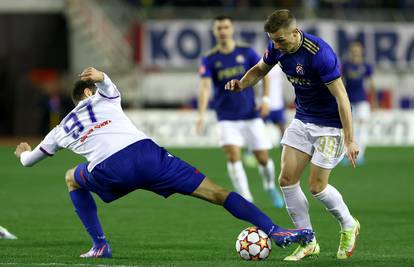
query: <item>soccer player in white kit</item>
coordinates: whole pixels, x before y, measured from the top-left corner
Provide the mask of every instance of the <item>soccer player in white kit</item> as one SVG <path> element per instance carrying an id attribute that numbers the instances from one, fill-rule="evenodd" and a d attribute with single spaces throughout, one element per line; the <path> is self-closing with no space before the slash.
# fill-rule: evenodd
<path id="1" fill-rule="evenodd" d="M 68 170 L 65 177 L 70 197 L 78 215 L 93 242 L 92 248 L 80 256 L 84 258 L 112 258 L 112 252 L 104 234 L 97 215 L 97 208 L 91 192 L 95 193 L 105 202 L 111 202 L 137 189 L 145 189 L 161 195 L 166 198 L 175 193 L 193 196 L 222 206 L 235 217 L 249 222 L 268 233 L 278 246 L 284 247 L 292 243 L 306 244 L 313 239 L 313 231 L 305 229 L 296 230 L 294 229 L 286 230 L 274 224 L 271 219 L 262 212 L 253 204 L 234 192 L 230 192 L 213 183 L 199 170 L 171 154 L 163 148 L 156 144 L 142 132 L 135 127 L 123 112 L 121 105 L 120 92 L 107 75 L 93 68 L 87 68 L 80 75 L 80 80 L 74 85 L 73 98 L 77 105 L 43 140 L 33 151 L 27 143 L 21 143 L 17 146 L 15 154 L 24 166 L 31 166 L 47 156 L 53 156 L 58 150 L 65 148 L 85 157 L 89 162 L 79 164 L 76 168 Z"/>

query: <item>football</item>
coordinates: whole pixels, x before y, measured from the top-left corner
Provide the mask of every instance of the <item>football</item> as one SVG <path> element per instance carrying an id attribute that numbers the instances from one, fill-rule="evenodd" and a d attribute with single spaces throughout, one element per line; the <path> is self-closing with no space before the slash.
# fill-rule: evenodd
<path id="1" fill-rule="evenodd" d="M 266 233 L 256 227 L 248 227 L 241 232 L 238 236 L 236 242 L 236 250 L 240 257 L 245 260 L 265 260 L 269 256 L 271 249 L 272 242 Z"/>

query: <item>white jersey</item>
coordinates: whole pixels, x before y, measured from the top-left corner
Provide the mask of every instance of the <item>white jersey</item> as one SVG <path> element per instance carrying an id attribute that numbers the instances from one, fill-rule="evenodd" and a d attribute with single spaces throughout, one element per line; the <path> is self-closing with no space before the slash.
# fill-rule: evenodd
<path id="1" fill-rule="evenodd" d="M 100 83 L 95 83 L 98 89 L 94 95 L 82 101 L 62 120 L 60 124 L 50 131 L 49 133 L 33 152 L 37 149 L 48 155 L 52 155 L 60 149 L 65 148 L 69 149 L 77 154 L 84 156 L 89 161 L 88 170 L 91 171 L 98 164 L 115 153 L 131 144 L 148 137 L 136 128 L 122 110 L 120 93 L 108 76 L 104 73 L 104 81 Z"/>
<path id="2" fill-rule="evenodd" d="M 267 75 L 268 75 L 269 81 L 269 104 L 270 110 L 279 110 L 284 108 L 283 91 L 283 73 L 279 65 L 275 65 L 269 72 Z"/>

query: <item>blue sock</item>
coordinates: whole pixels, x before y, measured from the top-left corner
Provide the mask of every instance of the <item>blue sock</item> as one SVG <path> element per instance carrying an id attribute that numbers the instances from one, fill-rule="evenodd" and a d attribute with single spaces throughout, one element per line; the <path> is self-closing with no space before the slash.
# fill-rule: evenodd
<path id="1" fill-rule="evenodd" d="M 97 207 L 95 202 L 91 194 L 88 190 L 82 189 L 77 189 L 70 192 L 70 197 L 75 208 L 75 210 L 83 224 L 85 228 L 93 240 L 94 245 L 100 245 L 106 243 L 105 237 L 101 226 L 99 220 L 97 213 Z"/>
<path id="2" fill-rule="evenodd" d="M 268 234 L 277 230 L 280 227 L 274 224 L 273 224 L 272 220 L 253 204 L 245 199 L 241 196 L 235 192 L 231 192 L 226 199 L 223 205 L 226 210 L 227 210 L 235 217 L 242 220 L 247 221 L 256 226 Z"/>

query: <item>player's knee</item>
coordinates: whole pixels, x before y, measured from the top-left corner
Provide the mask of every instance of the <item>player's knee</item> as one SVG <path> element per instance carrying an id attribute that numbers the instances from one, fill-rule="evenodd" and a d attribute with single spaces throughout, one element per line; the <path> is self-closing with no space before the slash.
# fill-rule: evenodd
<path id="1" fill-rule="evenodd" d="M 326 188 L 326 184 L 321 182 L 317 180 L 313 181 L 311 181 L 309 185 L 309 189 L 312 195 L 315 195 L 321 192 Z"/>
<path id="2" fill-rule="evenodd" d="M 278 180 L 281 187 L 293 185 L 293 184 L 297 183 L 296 179 L 290 175 L 291 174 L 281 172 L 281 173 Z"/>
<path id="3" fill-rule="evenodd" d="M 262 165 L 266 165 L 269 159 L 268 152 L 266 151 L 261 151 L 260 153 L 256 153 L 256 158 L 259 164 Z"/>
<path id="4" fill-rule="evenodd" d="M 79 186 L 76 182 L 74 176 L 75 169 L 71 169 L 67 171 L 65 175 L 65 181 L 69 191 L 71 191 L 75 189 L 79 188 Z"/>

